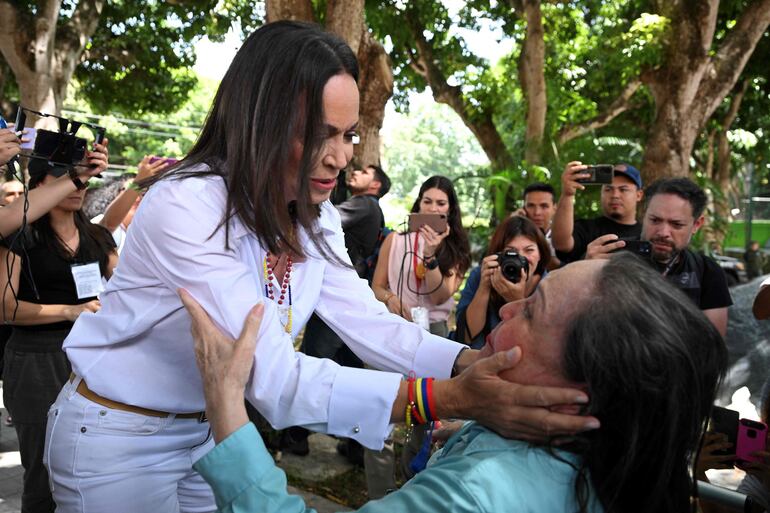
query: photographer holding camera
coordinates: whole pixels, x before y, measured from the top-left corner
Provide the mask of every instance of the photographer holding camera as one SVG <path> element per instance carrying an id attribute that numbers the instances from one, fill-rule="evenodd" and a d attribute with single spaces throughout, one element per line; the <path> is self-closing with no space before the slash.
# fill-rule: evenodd
<path id="1" fill-rule="evenodd" d="M 0 248 L 0 258 L 5 264 L 0 271 L 0 282 L 10 284 L 4 288 L 3 303 L 4 321 L 14 326 L 5 349 L 3 399 L 14 421 L 24 473 L 22 511 L 53 512 L 55 507 L 49 488 L 48 475 L 43 465 L 47 412 L 61 388 L 70 376 L 71 368 L 61 345 L 82 312 L 96 312 L 101 307 L 97 297 L 103 278 L 109 278 L 117 262 L 114 243 L 108 231 L 89 222 L 82 211 L 85 188 L 71 192 L 48 212 L 17 236 L 10 237 L 6 247 Z M 69 173 L 69 166 L 55 166 L 42 159 L 34 159 L 29 164 L 30 188 L 47 187 Z M 106 154 L 100 154 L 99 159 L 106 165 Z"/>
<path id="2" fill-rule="evenodd" d="M 477 267 L 472 270 L 461 295 L 456 314 L 457 322 L 456 341 L 468 343 L 474 349 L 481 348 L 485 343 L 486 336 L 500 323 L 499 310 L 506 303 L 522 299 L 532 294 L 540 281 L 547 273 L 546 268 L 550 258 L 550 248 L 541 230 L 527 218 L 519 216 L 512 216 L 498 226 L 491 239 L 487 255 Z"/>
<path id="3" fill-rule="evenodd" d="M 567 263 L 585 258 L 590 243 L 603 235 L 614 234 L 619 238 L 638 238 L 641 231 L 641 224 L 637 222 L 636 215 L 637 205 L 643 198 L 642 181 L 639 171 L 633 166 L 626 164 L 614 165 L 612 183 L 602 184 L 601 195 L 602 216 L 592 219 L 574 220 L 574 199 L 578 190 L 585 190 L 586 182 L 592 176 L 587 172 L 590 167 L 578 161 L 568 163 L 562 176 L 562 191 L 552 225 L 552 243 L 560 262 Z M 590 247 L 597 252 L 608 253 L 622 246 L 622 241 L 604 246 Z"/>
<path id="4" fill-rule="evenodd" d="M 107 150 L 108 140 L 104 139 L 103 143 L 94 145 L 93 151 L 86 151 L 83 163 L 88 165 L 78 166 L 70 173 L 66 173 L 30 191 L 28 195 L 29 204 L 26 213 L 24 201 L 13 202 L 0 210 L 0 237 L 6 237 L 21 227 L 24 222 L 25 215 L 27 222 L 33 222 L 48 212 L 69 195 L 85 185 L 88 179 L 99 174 L 107 169 Z M 11 162 L 19 153 L 21 149 L 20 145 L 27 140 L 20 140 L 12 128 L 0 128 L 0 166 L 6 164 L 10 166 L 15 165 Z"/>

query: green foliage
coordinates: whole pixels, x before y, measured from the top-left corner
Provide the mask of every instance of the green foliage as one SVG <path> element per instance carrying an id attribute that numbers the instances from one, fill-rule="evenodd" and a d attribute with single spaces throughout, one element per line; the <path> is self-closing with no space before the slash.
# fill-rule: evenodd
<path id="1" fill-rule="evenodd" d="M 439 174 L 451 178 L 458 193 L 466 227 L 472 224 L 486 224 L 491 212 L 488 193 L 484 185 L 488 172 L 483 155 L 476 140 L 449 107 L 421 101 L 417 103 L 408 115 L 393 113 L 399 118 L 397 123 L 389 122 L 383 134 L 383 167 L 393 183 L 391 189 L 382 201 L 388 223 L 393 226 L 398 225 L 411 207 L 417 195 L 419 187 L 428 177 Z"/>
<path id="2" fill-rule="evenodd" d="M 107 136 L 110 141 L 110 160 L 112 164 L 134 166 L 146 155 L 153 155 L 171 157 L 181 157 L 187 153 L 197 138 L 200 128 L 204 121 L 218 85 L 216 81 L 204 78 L 199 78 L 189 97 L 176 112 L 169 115 L 148 113 L 139 118 L 129 119 L 113 115 L 100 115 L 91 109 L 88 103 L 83 100 L 74 99 L 65 105 L 65 111 L 76 118 L 81 118 L 98 123 L 107 128 Z"/>
<path id="3" fill-rule="evenodd" d="M 80 84 L 79 93 L 97 112 L 109 112 L 137 116 L 148 113 L 167 114 L 174 111 L 184 102 L 196 83 L 196 78 L 191 69 L 196 60 L 193 45 L 204 34 L 214 41 L 221 40 L 234 23 L 240 23 L 244 30 L 261 23 L 261 10 L 254 8 L 253 3 L 241 1 L 189 0 L 174 2 L 134 0 L 107 1 L 101 16 L 98 29 L 88 44 L 81 64 L 74 75 Z M 61 22 L 65 21 L 67 9 L 63 7 Z"/>

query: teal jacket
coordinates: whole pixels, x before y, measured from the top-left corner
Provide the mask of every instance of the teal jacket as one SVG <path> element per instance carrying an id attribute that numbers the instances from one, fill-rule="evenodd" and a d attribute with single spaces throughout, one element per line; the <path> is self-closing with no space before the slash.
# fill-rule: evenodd
<path id="1" fill-rule="evenodd" d="M 569 453 L 533 446 L 525 442 L 506 439 L 471 421 L 450 439 L 445 446 L 432 457 L 426 470 L 420 473 L 398 490 L 379 500 L 369 502 L 357 511 L 363 513 L 391 513 L 395 512 L 424 513 L 449 512 L 455 513 L 548 512 L 577 512 L 574 494 L 575 469 L 568 462 L 575 464 L 577 458 Z M 276 466 L 253 425 L 248 423 L 231 435 L 193 466 L 212 486 L 219 511 L 227 513 L 310 513 L 316 510 L 306 508 L 301 497 L 287 494 L 285 473 Z M 589 504 L 589 513 L 602 513 L 602 509 L 594 495 Z"/>

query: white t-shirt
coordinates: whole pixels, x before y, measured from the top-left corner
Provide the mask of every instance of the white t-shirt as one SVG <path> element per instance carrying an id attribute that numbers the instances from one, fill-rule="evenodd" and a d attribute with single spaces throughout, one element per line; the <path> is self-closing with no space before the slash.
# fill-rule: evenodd
<path id="1" fill-rule="evenodd" d="M 218 227 L 223 216 L 226 190 L 221 177 L 207 177 L 159 181 L 145 196 L 133 220 L 120 264 L 101 297 L 101 311 L 81 314 L 63 345 L 73 368 L 96 393 L 113 400 L 147 408 L 178 413 L 202 411 L 205 405 L 201 382 L 194 355 L 189 318 L 176 292 L 183 287 L 202 305 L 217 325 L 235 339 L 240 333 L 248 311 L 265 297 L 263 270 L 265 251 L 237 218 L 230 222 L 229 249 L 225 249 L 225 229 Z M 284 331 L 275 302 L 267 301 L 255 355 L 255 366 L 245 396 L 277 428 L 301 424 L 314 430 L 354 438 L 368 447 L 379 448 L 388 434 L 390 413 L 403 374 L 413 371 L 419 376 L 448 377 L 461 345 L 435 336 L 389 312 L 352 268 L 337 266 L 319 257 L 303 229 L 298 232 L 299 242 L 309 255 L 305 262 L 295 263 L 291 274 L 293 325 L 291 337 Z M 314 310 L 366 364 L 392 373 L 342 367 L 330 360 L 314 358 L 295 352 L 292 342 Z M 318 227 L 338 257 L 349 263 L 339 216 L 330 202 L 322 204 Z"/>

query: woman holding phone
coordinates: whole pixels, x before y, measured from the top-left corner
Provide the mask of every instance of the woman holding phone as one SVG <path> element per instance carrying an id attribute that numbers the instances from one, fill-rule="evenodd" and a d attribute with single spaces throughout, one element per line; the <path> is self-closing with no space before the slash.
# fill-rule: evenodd
<path id="1" fill-rule="evenodd" d="M 276 428 L 298 425 L 355 439 L 371 447 L 381 447 L 391 423 L 402 420 L 405 413 L 407 388 L 403 373 L 449 378 L 453 367 L 471 366 L 457 378 L 437 380 L 432 391 L 438 412 L 459 417 L 483 417 L 504 432 L 516 432 L 532 422 L 570 431 L 591 427 L 591 418 L 556 415 L 546 407 L 520 409 L 512 416 L 503 411 L 524 396 L 496 375 L 505 358 L 477 360 L 477 353 L 429 334 L 391 314 L 373 296 L 365 281 L 359 279 L 347 258 L 339 216 L 328 201 L 339 173 L 352 157 L 359 111 L 358 68 L 353 52 L 342 40 L 309 24 L 283 21 L 264 25 L 245 40 L 222 81 L 199 139 L 184 160 L 154 181 L 134 216 L 117 270 L 101 298 L 101 311 L 81 316 L 64 345 L 74 373 L 49 412 L 46 459 L 59 512 L 202 512 L 215 510 L 212 491 L 191 465 L 213 447 L 204 410 L 205 403 L 189 330 L 190 320 L 177 294 L 184 287 L 210 314 L 215 323 L 232 336 L 240 332 L 244 317 L 254 304 L 262 301 L 265 313 L 246 397 Z M 367 363 L 386 372 L 346 368 L 295 352 L 292 342 L 314 310 Z M 529 390 L 532 400 L 544 393 L 549 399 L 539 405 L 586 401 L 585 395 L 575 389 Z"/>
<path id="2" fill-rule="evenodd" d="M 427 223 L 405 233 L 391 233 L 383 242 L 372 283 L 372 288 L 378 300 L 384 303 L 389 311 L 411 321 L 413 309 L 420 307 L 426 310 L 431 333 L 444 337 L 448 335 L 447 320 L 454 306 L 453 296 L 459 286 L 470 263 L 470 248 L 467 235 L 462 225 L 461 214 L 456 193 L 450 180 L 442 176 L 432 176 L 421 185 L 418 196 L 411 210 L 413 214 L 431 214 L 437 217 L 442 216 L 446 219 L 446 229 L 439 232 Z"/>

